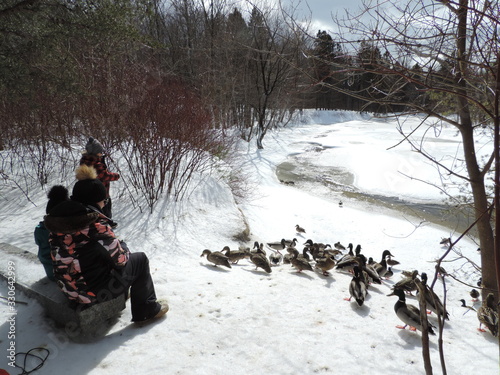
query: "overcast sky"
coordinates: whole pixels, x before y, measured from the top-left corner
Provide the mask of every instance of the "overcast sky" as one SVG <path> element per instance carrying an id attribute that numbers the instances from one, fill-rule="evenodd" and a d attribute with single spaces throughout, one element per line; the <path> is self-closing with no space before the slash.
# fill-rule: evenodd
<path id="1" fill-rule="evenodd" d="M 296 13 L 299 18 L 304 17 L 311 18 L 311 28 L 314 33 L 317 30 L 330 30 L 334 28 L 332 18 L 332 16 L 338 15 L 340 17 L 344 16 L 347 8 L 352 13 L 357 14 L 362 4 L 363 0 L 285 0 L 281 0 L 284 6 L 296 7 Z"/>

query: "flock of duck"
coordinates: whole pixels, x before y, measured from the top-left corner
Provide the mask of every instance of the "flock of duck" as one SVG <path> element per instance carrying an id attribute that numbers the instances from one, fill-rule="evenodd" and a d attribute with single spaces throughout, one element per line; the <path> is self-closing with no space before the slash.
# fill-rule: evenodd
<path id="1" fill-rule="evenodd" d="M 273 267 L 283 264 L 289 264 L 299 272 L 319 270 L 323 275 L 328 276 L 333 269 L 353 275 L 349 285 L 350 297 L 345 300 L 354 299 L 359 307 L 364 304 L 369 288 L 372 284 L 382 284 L 384 279 L 390 278 L 393 274 L 391 267 L 399 264 L 389 250 L 383 250 L 381 261 L 377 262 L 361 253 L 361 245 L 357 245 L 355 249 L 352 243 L 345 247 L 339 242 L 335 243 L 333 249 L 330 244 L 316 243 L 310 239 L 305 242 L 301 253 L 297 248 L 297 239 L 283 240 L 276 242 L 260 243 L 255 241 L 252 249 L 241 247 L 235 251 L 226 246 L 220 251 L 203 250 L 201 257 L 206 256 L 207 260 L 215 266 L 221 266 L 232 268 L 230 264 L 237 264 L 240 260 L 247 259 L 256 266 L 256 270 L 260 268 L 270 274 Z M 406 304 L 406 296 L 419 291 L 424 291 L 427 309 L 444 319 L 449 320 L 449 315 L 440 299 L 427 284 L 427 274 L 415 271 L 401 271 L 404 277 L 391 287 L 392 291 L 388 296 L 397 296 L 398 300 L 394 306 L 395 314 L 405 325 L 397 328 L 423 331 L 425 325 L 429 334 L 435 335 L 434 326 L 428 321 L 422 322 L 419 308 L 411 304 Z M 495 297 L 490 293 L 478 309 L 466 305 L 465 300 L 461 300 L 463 307 L 476 311 L 480 325 L 478 330 L 484 332 L 483 325 L 488 328 L 494 336 L 498 336 L 498 310 L 493 301 Z M 473 289 L 470 294 L 475 302 L 479 296 L 477 290 Z M 298 224 L 296 228 L 297 233 L 306 233 Z"/>

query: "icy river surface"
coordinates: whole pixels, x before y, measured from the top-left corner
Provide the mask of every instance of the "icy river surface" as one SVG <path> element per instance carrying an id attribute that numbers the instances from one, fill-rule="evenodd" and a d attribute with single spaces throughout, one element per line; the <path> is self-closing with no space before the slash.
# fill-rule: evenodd
<path id="1" fill-rule="evenodd" d="M 458 214 L 454 207 L 454 202 L 447 199 L 447 195 L 458 196 L 466 186 L 460 179 L 454 178 L 418 153 L 408 142 L 404 141 L 395 121 L 367 120 L 355 120 L 329 124 L 327 119 L 320 119 L 323 123 L 302 127 L 297 131 L 309 133 L 309 139 L 304 141 L 303 133 L 300 140 L 296 139 L 290 134 L 290 145 L 293 151 L 276 168 L 277 178 L 283 183 L 336 199 L 343 204 L 359 201 L 367 202 L 376 206 L 398 211 L 424 221 L 428 221 L 448 227 L 453 231 L 462 232 L 474 220 L 466 213 Z M 444 127 L 420 125 L 420 119 L 413 118 L 406 121 L 402 126 L 403 131 L 412 133 L 410 140 L 428 153 L 434 155 L 439 162 L 464 174 L 465 170 L 461 163 L 462 157 L 461 138 L 454 127 Z M 479 137 L 478 152 L 489 152 L 489 140 Z"/>

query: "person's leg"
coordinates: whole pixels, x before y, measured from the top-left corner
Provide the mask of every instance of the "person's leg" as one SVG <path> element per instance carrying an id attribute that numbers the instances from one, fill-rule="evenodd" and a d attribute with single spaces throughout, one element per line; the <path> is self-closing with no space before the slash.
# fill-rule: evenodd
<path id="1" fill-rule="evenodd" d="M 112 219 L 112 202 L 111 198 L 108 198 L 108 200 L 106 204 L 102 209 L 103 214 L 109 218 L 109 224 L 113 229 L 117 227 L 118 225 L 118 223 L 113 220 Z"/>
<path id="2" fill-rule="evenodd" d="M 109 218 L 111 219 L 112 217 L 112 202 L 111 198 L 106 198 L 108 199 L 106 205 L 102 208 L 102 212 Z"/>
<path id="3" fill-rule="evenodd" d="M 149 319 L 155 316 L 160 311 L 161 306 L 157 301 L 153 281 L 150 274 L 149 261 L 145 253 L 141 252 L 131 253 L 128 262 L 122 271 L 121 276 L 126 284 L 130 287 L 130 296 L 132 316 L 132 321 L 141 321 Z"/>

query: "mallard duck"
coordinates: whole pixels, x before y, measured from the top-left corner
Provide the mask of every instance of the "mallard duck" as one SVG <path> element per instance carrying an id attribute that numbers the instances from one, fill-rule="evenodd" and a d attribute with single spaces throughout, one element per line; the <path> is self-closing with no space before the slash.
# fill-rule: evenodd
<path id="1" fill-rule="evenodd" d="M 347 249 L 349 249 L 347 253 L 343 257 L 339 259 L 339 261 L 343 259 L 345 257 L 351 257 L 349 256 L 353 257 L 354 255 L 353 248 L 353 244 L 351 243 L 349 243 L 347 247 Z"/>
<path id="2" fill-rule="evenodd" d="M 309 239 L 305 241 L 304 246 L 306 246 L 311 247 L 316 246 L 320 248 L 323 248 L 327 246 L 327 244 L 320 243 L 314 242 L 313 243 L 312 239 Z"/>
<path id="3" fill-rule="evenodd" d="M 436 294 L 427 284 L 428 279 L 426 273 L 422 273 L 421 276 L 422 283 L 424 288 L 426 304 L 429 310 L 440 316 L 444 317 L 444 319 L 449 320 L 449 315 L 447 311 L 446 311 L 442 302 Z"/>
<path id="4" fill-rule="evenodd" d="M 363 306 L 367 292 L 367 285 L 362 277 L 360 268 L 358 266 L 354 266 L 353 270 L 354 274 L 349 286 L 350 297 L 346 300 L 350 301 L 353 297 L 359 306 Z"/>
<path id="5" fill-rule="evenodd" d="M 293 256 L 292 254 L 288 253 L 283 256 L 283 264 L 291 264 L 291 259 Z"/>
<path id="6" fill-rule="evenodd" d="M 309 253 L 311 249 L 308 247 L 304 247 L 302 253 L 302 258 L 303 256 L 306 260 L 310 261 L 311 260 L 311 256 L 310 258 Z"/>
<path id="7" fill-rule="evenodd" d="M 406 277 L 396 283 L 392 288 L 392 289 L 396 289 L 398 288 L 403 290 L 407 293 L 411 295 L 412 292 L 417 290 L 417 285 L 416 287 L 415 279 L 418 274 L 418 270 L 413 270 L 410 277 Z"/>
<path id="8" fill-rule="evenodd" d="M 317 252 L 318 257 L 323 257 L 328 255 L 330 256 L 336 261 L 337 256 L 342 255 L 342 251 L 341 250 L 333 249 L 330 244 L 326 244 L 323 246 L 319 247 L 318 254 Z"/>
<path id="9" fill-rule="evenodd" d="M 267 254 L 264 248 L 264 244 L 257 241 L 255 241 L 253 246 L 251 254 L 252 253 L 261 253 L 265 255 L 267 255 Z"/>
<path id="10" fill-rule="evenodd" d="M 296 247 L 298 240 L 295 238 L 291 239 L 293 240 L 286 239 L 284 240 L 285 242 L 285 246 L 288 247 Z"/>
<path id="11" fill-rule="evenodd" d="M 202 257 L 206 255 L 208 261 L 214 264 L 214 266 L 221 265 L 219 266 L 224 266 L 230 268 L 231 268 L 231 266 L 229 262 L 229 258 L 221 252 L 217 251 L 213 252 L 208 249 L 204 249 L 200 257 Z"/>
<path id="12" fill-rule="evenodd" d="M 304 246 L 308 246 L 310 247 L 314 246 L 314 243 L 312 239 L 311 241 L 310 237 L 305 243 L 304 241 Z"/>
<path id="13" fill-rule="evenodd" d="M 302 227 L 297 224 L 295 227 L 297 233 L 306 233 L 306 230 Z"/>
<path id="14" fill-rule="evenodd" d="M 269 261 L 268 260 L 263 252 L 260 249 L 250 254 L 250 259 L 252 263 L 256 266 L 256 271 L 259 267 L 263 269 L 264 269 L 265 272 L 270 273 L 272 272 Z"/>
<path id="15" fill-rule="evenodd" d="M 414 270 L 403 270 L 402 269 L 401 274 L 405 277 L 411 278 L 413 274 Z M 418 275 L 418 270 L 417 273 Z"/>
<path id="16" fill-rule="evenodd" d="M 445 246 L 445 247 L 450 245 L 451 243 L 451 238 L 442 238 L 440 242 L 440 245 Z"/>
<path id="17" fill-rule="evenodd" d="M 392 277 L 394 274 L 394 273 L 391 267 L 388 267 L 387 271 L 386 272 L 385 276 L 387 279 Z"/>
<path id="18" fill-rule="evenodd" d="M 324 250 L 325 254 L 332 256 L 335 260 L 337 256 L 342 255 L 342 251 L 334 249 L 333 249 L 326 247 Z"/>
<path id="19" fill-rule="evenodd" d="M 347 249 L 339 242 L 341 241 L 338 241 L 338 242 L 334 244 L 335 249 L 343 251 Z"/>
<path id="20" fill-rule="evenodd" d="M 336 269 L 349 272 L 352 271 L 353 267 L 356 265 L 360 266 L 360 256 L 361 246 L 359 245 L 358 244 L 355 250 L 355 254 L 353 254 L 352 249 L 352 244 L 349 244 L 350 248 L 350 249 L 349 253 L 345 255 L 337 262 Z"/>
<path id="21" fill-rule="evenodd" d="M 284 238 L 280 240 L 282 241 L 276 242 L 270 242 L 266 243 L 267 246 L 274 250 L 282 250 L 286 248 L 286 241 Z M 255 248 L 255 243 L 254 246 Z"/>
<path id="22" fill-rule="evenodd" d="M 482 305 L 478 308 L 477 313 L 478 319 L 480 323 L 478 330 L 482 332 L 486 332 L 482 327 L 483 324 L 489 329 L 492 335 L 496 337 L 498 334 L 498 314 L 497 307 L 494 303 L 494 293 L 489 293 L 486 299 L 482 301 Z"/>
<path id="23" fill-rule="evenodd" d="M 276 250 L 275 252 L 270 253 L 269 257 L 269 261 L 271 265 L 275 265 L 276 266 L 280 264 L 283 258 L 283 255 L 278 251 L 280 250 Z"/>
<path id="24" fill-rule="evenodd" d="M 441 266 L 439 266 L 436 264 L 435 268 L 438 274 L 438 277 L 444 277 L 448 275 L 447 271 Z"/>
<path id="25" fill-rule="evenodd" d="M 329 276 L 329 272 L 328 271 L 332 269 L 335 265 L 335 261 L 330 255 L 326 255 L 326 256 L 319 258 L 316 259 L 315 268 L 316 268 L 320 269 L 325 276 Z"/>
<path id="26" fill-rule="evenodd" d="M 331 245 L 330 244 L 318 243 L 314 242 L 314 243 L 309 239 L 304 243 L 305 247 L 308 251 L 312 256 L 313 258 L 314 259 L 325 256 L 325 254 L 329 254 L 329 253 L 335 256 L 335 254 L 333 249 L 331 249 Z M 338 251 L 336 250 L 335 250 L 336 253 Z"/>
<path id="27" fill-rule="evenodd" d="M 468 310 L 472 310 L 472 311 L 476 312 L 476 309 L 474 307 L 466 305 L 466 301 L 463 299 L 458 300 L 462 303 L 461 307 L 468 309 L 464 314 L 468 312 Z"/>
<path id="28" fill-rule="evenodd" d="M 382 258 L 380 262 L 376 262 L 372 265 L 375 270 L 379 275 L 380 278 L 384 278 L 387 271 L 388 266 L 387 264 L 386 257 L 391 256 L 393 256 L 392 255 L 389 250 L 384 250 L 382 254 Z"/>
<path id="29" fill-rule="evenodd" d="M 412 331 L 418 330 L 422 332 L 422 322 L 420 316 L 420 310 L 415 306 L 410 304 L 406 304 L 405 292 L 399 288 L 395 288 L 392 293 L 387 296 L 397 295 L 399 298 L 394 307 L 395 312 L 397 316 L 405 325 L 403 326 L 397 326 L 397 328 L 404 329 L 409 326 Z M 428 321 L 428 331 L 430 335 L 435 335 L 434 328 Z"/>
<path id="30" fill-rule="evenodd" d="M 245 249 L 241 248 L 237 250 L 230 250 L 229 246 L 224 246 L 223 250 L 222 248 L 222 253 L 227 257 L 228 257 L 229 261 L 234 264 L 237 264 L 239 260 L 249 257 L 250 253 L 250 249 L 248 248 Z"/>
<path id="31" fill-rule="evenodd" d="M 359 264 L 360 269 L 367 274 L 369 283 L 382 284 L 382 281 L 379 275 L 375 269 L 372 265 L 367 264 L 366 257 L 361 254 L 357 257 Z"/>
<path id="32" fill-rule="evenodd" d="M 294 249 L 291 252 L 292 256 L 290 258 L 290 262 L 292 266 L 298 270 L 297 272 L 300 272 L 304 270 L 313 271 L 313 269 L 311 265 L 306 259 L 301 256 L 299 256 L 299 254 L 298 250 Z"/>
<path id="33" fill-rule="evenodd" d="M 315 243 L 314 244 L 306 246 L 304 249 L 303 254 L 307 251 L 306 250 L 311 253 L 313 259 L 316 260 L 321 257 L 325 255 L 324 249 L 321 248 L 319 244 Z M 307 256 L 306 259 L 308 259 L 309 260 Z"/>
<path id="34" fill-rule="evenodd" d="M 395 266 L 400 264 L 400 262 L 394 259 L 393 260 L 391 256 L 390 255 L 386 261 L 388 266 Z"/>
<path id="35" fill-rule="evenodd" d="M 480 295 L 479 291 L 475 290 L 477 289 L 473 289 L 470 291 L 470 295 L 471 297 L 473 302 L 477 302 Z"/>

